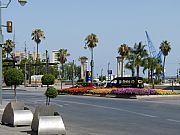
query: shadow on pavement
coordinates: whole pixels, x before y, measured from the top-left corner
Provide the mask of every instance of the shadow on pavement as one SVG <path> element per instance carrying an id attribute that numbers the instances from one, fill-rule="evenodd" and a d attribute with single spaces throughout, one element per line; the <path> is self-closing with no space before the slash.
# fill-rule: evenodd
<path id="1" fill-rule="evenodd" d="M 29 135 L 38 135 L 38 133 L 33 131 L 20 131 L 23 133 L 27 133 Z"/>

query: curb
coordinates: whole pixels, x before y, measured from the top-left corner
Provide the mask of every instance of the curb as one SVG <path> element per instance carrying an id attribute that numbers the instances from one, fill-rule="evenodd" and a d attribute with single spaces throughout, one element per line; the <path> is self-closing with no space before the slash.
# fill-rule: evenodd
<path id="1" fill-rule="evenodd" d="M 136 99 L 180 99 L 180 95 L 147 95 L 139 96 L 141 95 L 136 95 Z"/>

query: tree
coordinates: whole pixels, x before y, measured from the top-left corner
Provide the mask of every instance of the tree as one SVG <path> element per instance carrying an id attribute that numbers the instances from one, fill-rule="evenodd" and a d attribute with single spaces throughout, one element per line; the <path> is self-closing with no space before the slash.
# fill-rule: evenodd
<path id="1" fill-rule="evenodd" d="M 148 70 L 148 81 L 149 83 L 150 79 L 152 72 L 151 74 L 152 69 L 151 69 L 153 62 L 152 63 L 153 59 L 154 58 L 149 57 L 147 58 L 145 58 L 142 62 L 143 70 L 143 74 L 145 74 L 145 71 Z M 152 79 L 151 80 L 152 82 Z"/>
<path id="2" fill-rule="evenodd" d="M 19 70 L 15 68 L 9 68 L 4 74 L 4 80 L 7 86 L 13 86 L 14 84 L 14 93 L 15 101 L 17 99 L 16 96 L 16 89 L 17 85 L 21 85 L 23 83 L 24 79 L 23 73 Z"/>
<path id="3" fill-rule="evenodd" d="M 49 74 L 51 74 L 55 76 L 55 78 L 57 78 L 59 73 L 58 70 L 58 66 L 56 65 L 52 65 L 54 66 L 49 66 L 48 70 Z"/>
<path id="4" fill-rule="evenodd" d="M 123 77 L 124 65 L 124 60 L 127 56 L 129 53 L 129 48 L 127 44 L 122 44 L 118 49 L 118 53 L 120 54 L 122 59 L 121 68 L 121 77 Z"/>
<path id="5" fill-rule="evenodd" d="M 15 67 L 15 61 L 16 61 L 14 56 L 12 52 L 14 47 L 15 47 L 15 45 L 13 41 L 9 39 L 7 40 L 6 41 L 3 48 L 2 52 L 2 54 L 3 52 L 2 57 L 7 58 L 3 60 L 7 62 L 14 64 L 11 66 Z M 10 54 L 10 59 L 9 57 Z"/>
<path id="6" fill-rule="evenodd" d="M 4 50 L 6 53 L 6 57 L 8 60 L 8 54 L 10 54 L 13 50 L 13 49 L 15 46 L 14 42 L 12 40 L 8 39 L 8 41 L 7 39 L 4 45 Z"/>
<path id="7" fill-rule="evenodd" d="M 93 82 L 93 78 L 94 70 L 93 72 L 94 68 L 93 70 L 94 65 L 93 54 L 93 48 L 97 46 L 98 40 L 97 36 L 94 34 L 92 33 L 86 37 L 85 40 L 85 49 L 88 47 L 91 51 L 91 64 L 90 62 L 91 68 L 91 76 Z"/>
<path id="8" fill-rule="evenodd" d="M 20 61 L 20 66 L 19 66 L 23 74 L 25 75 L 25 73 L 27 73 L 27 77 L 26 80 L 28 77 L 29 81 L 29 84 L 31 84 L 31 75 L 34 75 L 35 73 L 35 68 L 31 68 L 35 66 L 31 66 L 34 65 L 35 65 L 36 61 L 37 60 L 33 60 L 32 56 L 27 57 L 29 58 L 25 58 Z M 26 72 L 25 69 L 25 63 L 27 67 L 26 68 Z M 40 70 L 42 69 L 41 67 Z"/>
<path id="9" fill-rule="evenodd" d="M 80 66 L 78 66 L 73 62 L 68 62 L 70 63 L 66 63 L 63 65 L 64 69 L 64 75 L 65 73 L 64 78 L 64 79 L 68 80 L 72 80 L 72 85 L 73 83 L 75 78 L 78 78 L 79 80 L 80 76 L 81 70 Z"/>
<path id="10" fill-rule="evenodd" d="M 46 74 L 42 76 L 41 81 L 43 85 L 47 85 L 47 89 L 45 94 L 47 98 L 46 99 L 46 105 L 49 105 L 50 101 L 50 98 L 53 98 L 57 96 L 55 93 L 56 93 L 54 89 L 51 87 L 49 87 L 49 85 L 53 85 L 55 80 L 55 77 L 51 74 Z"/>
<path id="11" fill-rule="evenodd" d="M 64 77 L 64 64 L 67 60 L 67 57 L 70 56 L 70 53 L 68 53 L 67 49 L 60 49 L 57 54 L 57 59 L 61 64 L 62 69 L 61 78 L 61 90 L 62 88 L 62 80 Z"/>
<path id="12" fill-rule="evenodd" d="M 148 82 L 150 80 L 152 84 L 153 76 L 156 76 L 157 79 L 159 79 L 159 75 L 161 74 L 162 68 L 161 67 L 163 66 L 161 66 L 159 58 L 153 58 L 150 57 L 143 59 L 142 64 L 143 68 L 144 66 L 143 72 L 144 74 L 145 70 L 148 70 Z"/>
<path id="13" fill-rule="evenodd" d="M 134 64 L 136 68 L 136 71 L 138 77 L 139 75 L 140 66 L 142 66 L 142 62 L 144 58 L 148 57 L 148 54 L 146 49 L 145 48 L 146 45 L 143 45 L 142 42 L 140 42 L 137 44 L 135 43 L 133 50 L 130 52 L 133 53 L 134 59 L 133 57 L 134 61 Z"/>
<path id="14" fill-rule="evenodd" d="M 125 67 L 126 68 L 132 71 L 131 72 L 132 77 L 136 76 L 135 75 L 135 68 L 134 61 L 129 60 L 126 64 Z"/>
<path id="15" fill-rule="evenodd" d="M 133 53 L 133 49 L 131 47 L 129 50 L 129 54 L 127 55 L 127 59 L 128 61 L 125 66 L 125 68 L 129 69 L 130 71 L 131 69 L 132 77 L 136 76 L 135 75 L 135 55 L 137 55 Z"/>
<path id="16" fill-rule="evenodd" d="M 53 87 L 48 87 L 45 93 L 46 97 L 47 97 L 46 104 L 47 105 L 51 104 L 50 103 L 50 98 L 54 98 L 57 97 L 58 93 L 57 89 Z"/>
<path id="17" fill-rule="evenodd" d="M 169 43 L 166 39 L 165 41 L 161 41 L 163 42 L 159 45 L 161 46 L 159 47 L 164 56 L 163 65 L 163 82 L 165 78 L 164 68 L 165 70 L 165 65 L 166 57 L 169 53 L 171 51 L 171 47 L 170 42 Z"/>
<path id="18" fill-rule="evenodd" d="M 104 75 L 100 76 L 99 75 L 99 80 L 102 82 L 106 80 L 106 76 L 102 76 Z"/>
<path id="19" fill-rule="evenodd" d="M 51 74 L 46 74 L 42 76 L 41 81 L 43 85 L 47 85 L 48 88 L 50 86 L 48 85 L 53 85 L 55 80 L 55 77 Z"/>
<path id="20" fill-rule="evenodd" d="M 38 62 L 38 50 L 39 44 L 40 44 L 42 39 L 45 39 L 44 32 L 40 29 L 35 29 L 34 31 L 33 29 L 31 36 L 33 41 L 34 40 L 36 42 L 37 46 L 37 50 L 36 63 Z M 37 65 L 35 71 L 36 73 L 37 75 Z"/>

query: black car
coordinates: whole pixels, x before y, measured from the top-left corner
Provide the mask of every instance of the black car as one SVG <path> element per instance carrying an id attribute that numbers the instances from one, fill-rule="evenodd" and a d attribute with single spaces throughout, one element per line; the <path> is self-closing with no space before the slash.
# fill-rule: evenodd
<path id="1" fill-rule="evenodd" d="M 116 78 L 115 78 L 108 83 L 107 84 L 106 88 L 107 87 L 127 87 L 140 88 L 144 88 L 143 78 L 141 77 L 118 77 Z"/>

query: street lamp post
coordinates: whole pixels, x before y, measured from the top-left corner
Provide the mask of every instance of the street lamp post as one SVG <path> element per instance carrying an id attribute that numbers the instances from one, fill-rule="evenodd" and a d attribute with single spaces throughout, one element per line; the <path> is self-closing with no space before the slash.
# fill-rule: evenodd
<path id="1" fill-rule="evenodd" d="M 25 51 L 24 49 L 25 53 L 25 67 L 23 68 L 25 68 L 24 81 L 24 87 L 26 87 L 26 82 L 27 74 L 26 73 L 27 65 L 26 61 L 27 63 L 27 55 L 26 51 L 27 53 L 26 45 L 26 41 L 25 44 Z"/>
<path id="2" fill-rule="evenodd" d="M 7 4 L 4 6 L 2 6 L 1 1 L 1 0 L 0 1 L 0 104 L 2 104 L 2 46 L 4 43 L 4 41 L 2 31 L 2 20 L 1 9 L 4 8 L 8 8 L 8 7 L 11 2 L 11 0 L 9 0 Z M 25 0 L 18 0 L 19 3 L 23 6 L 28 2 Z"/>
<path id="3" fill-rule="evenodd" d="M 103 67 L 101 70 L 101 82 L 103 82 Z"/>
<path id="4" fill-rule="evenodd" d="M 109 75 L 110 71 L 109 66 L 110 66 L 110 62 L 108 62 L 108 81 L 110 81 L 110 73 Z"/>

